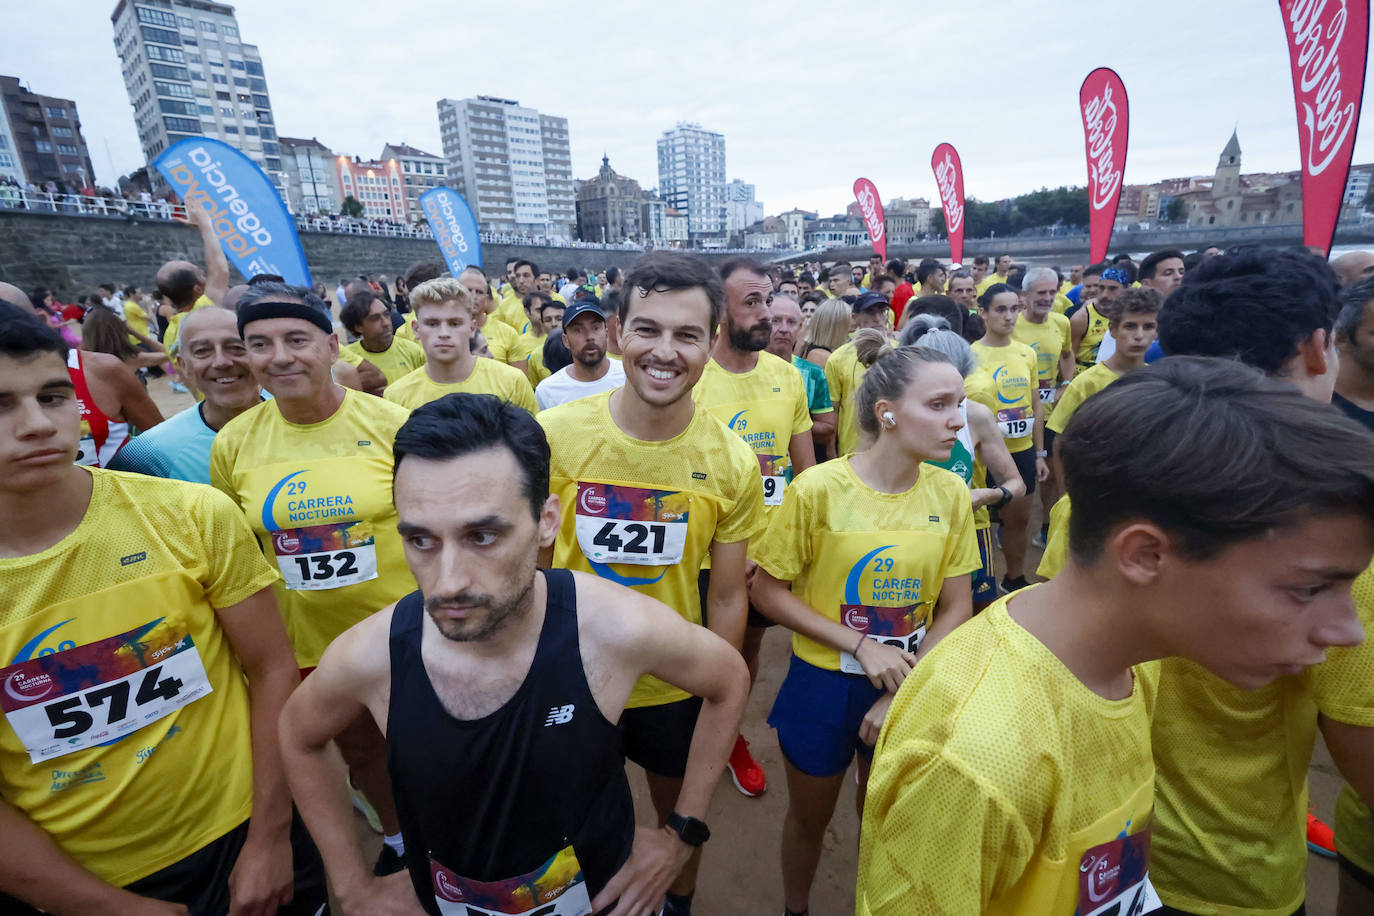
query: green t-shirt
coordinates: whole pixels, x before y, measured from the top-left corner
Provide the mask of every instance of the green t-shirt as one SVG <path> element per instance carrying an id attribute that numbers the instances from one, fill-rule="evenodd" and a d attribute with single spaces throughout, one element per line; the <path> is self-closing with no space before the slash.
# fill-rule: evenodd
<path id="1" fill-rule="evenodd" d="M 809 412 L 814 415 L 833 411 L 833 406 L 827 381 L 822 367 L 794 355 L 791 361 L 803 377 Z"/>

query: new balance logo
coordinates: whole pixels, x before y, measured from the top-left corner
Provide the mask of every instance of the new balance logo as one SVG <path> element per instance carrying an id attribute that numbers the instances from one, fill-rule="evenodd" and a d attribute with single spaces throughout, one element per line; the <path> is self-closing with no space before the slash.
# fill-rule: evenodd
<path id="1" fill-rule="evenodd" d="M 556 725 L 566 724 L 572 721 L 574 713 L 575 705 L 572 704 L 561 706 L 556 706 L 551 708 L 544 724 L 545 727 Z"/>

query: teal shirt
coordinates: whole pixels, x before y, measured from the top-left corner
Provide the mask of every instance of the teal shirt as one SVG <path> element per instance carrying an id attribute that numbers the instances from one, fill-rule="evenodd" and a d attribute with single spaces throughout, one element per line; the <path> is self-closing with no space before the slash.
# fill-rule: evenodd
<path id="1" fill-rule="evenodd" d="M 794 355 L 791 361 L 801 374 L 803 378 L 807 399 L 809 412 L 814 415 L 833 411 L 833 405 L 824 370 L 820 366 Z"/>

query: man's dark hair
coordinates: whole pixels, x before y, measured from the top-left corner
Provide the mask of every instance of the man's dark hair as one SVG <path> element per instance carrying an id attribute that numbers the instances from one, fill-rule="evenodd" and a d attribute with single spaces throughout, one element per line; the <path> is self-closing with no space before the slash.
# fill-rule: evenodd
<path id="1" fill-rule="evenodd" d="M 668 292 L 698 288 L 706 294 L 710 306 L 708 332 L 714 335 L 725 306 L 725 295 L 722 283 L 716 272 L 702 258 L 679 252 L 653 251 L 639 258 L 629 270 L 619 308 L 618 316 L 623 327 L 627 321 L 631 303 L 635 300 L 644 298 L 651 292 Z"/>
<path id="2" fill-rule="evenodd" d="M 21 359 L 40 353 L 51 352 L 66 360 L 68 353 L 68 346 L 57 331 L 50 327 L 30 310 L 6 300 L 0 300 L 0 355 Z"/>
<path id="3" fill-rule="evenodd" d="M 164 276 L 159 277 L 157 288 L 158 294 L 169 299 L 174 307 L 178 309 L 184 308 L 193 304 L 196 298 L 195 291 L 199 281 L 196 271 L 190 268 L 182 267 L 169 272 Z"/>
<path id="4" fill-rule="evenodd" d="M 436 461 L 450 460 L 487 449 L 505 447 L 513 454 L 522 471 L 521 492 L 529 503 L 532 517 L 538 522 L 543 505 L 549 494 L 550 449 L 542 427 L 527 410 L 488 394 L 454 393 L 430 402 L 414 410 L 395 436 L 393 481 L 407 456 Z"/>
<path id="5" fill-rule="evenodd" d="M 505 264 L 507 271 L 509 271 L 512 265 L 517 263 L 520 259 L 516 257 L 511 257 L 506 259 Z"/>
<path id="6" fill-rule="evenodd" d="M 279 281 L 268 281 L 260 283 L 250 283 L 238 300 L 238 309 L 260 302 L 276 300 L 299 301 L 328 315 L 330 314 L 329 306 L 309 289 Z"/>
<path id="7" fill-rule="evenodd" d="M 542 313 L 543 308 L 548 304 L 553 302 L 552 296 L 546 292 L 537 290 L 533 290 L 522 297 L 522 304 L 527 313 L 533 308 L 536 313 Z"/>
<path id="8" fill-rule="evenodd" d="M 980 341 L 986 334 L 986 324 L 981 315 L 975 312 L 965 315 L 962 335 L 967 342 L 972 343 Z"/>
<path id="9" fill-rule="evenodd" d="M 1202 562 L 1229 548 L 1321 512 L 1352 512 L 1374 521 L 1374 436 L 1334 408 L 1314 403 L 1295 388 L 1231 360 L 1173 356 L 1121 379 L 1083 403 L 1056 442 L 1073 510 L 1069 528 L 1069 551 L 1083 564 L 1095 561 L 1115 528 L 1136 519 L 1155 523 L 1177 541 L 1182 556 Z"/>
<path id="10" fill-rule="evenodd" d="M 285 283 L 284 276 L 273 274 L 262 273 L 256 274 L 247 281 L 249 285 L 260 285 L 266 283 Z"/>
<path id="11" fill-rule="evenodd" d="M 1340 295 L 1341 308 L 1334 325 L 1336 334 L 1352 342 L 1364 318 L 1367 305 L 1374 300 L 1374 277 L 1341 290 Z"/>
<path id="12" fill-rule="evenodd" d="M 718 267 L 721 283 L 726 282 L 732 274 L 742 270 L 759 277 L 768 278 L 768 269 L 754 258 L 742 256 L 728 258 Z"/>
<path id="13" fill-rule="evenodd" d="M 436 261 L 421 261 L 413 264 L 407 269 L 404 276 L 406 288 L 412 290 L 423 282 L 443 276 L 446 270 L 445 266 L 441 263 Z"/>
<path id="14" fill-rule="evenodd" d="M 914 298 L 908 301 L 905 311 L 911 315 L 926 314 L 936 315 L 945 319 L 949 324 L 951 330 L 962 335 L 967 310 L 947 296 L 937 295 Z"/>
<path id="15" fill-rule="evenodd" d="M 989 259 L 985 256 L 975 256 L 972 262 L 974 266 L 983 267 L 987 267 L 989 264 Z"/>
<path id="16" fill-rule="evenodd" d="M 830 268 L 822 268 L 822 269 L 819 273 L 816 282 L 822 284 L 827 283 L 830 275 Z"/>
<path id="17" fill-rule="evenodd" d="M 933 275 L 943 268 L 938 260 L 928 258 L 922 260 L 917 268 L 917 280 L 918 284 L 923 284 Z"/>
<path id="18" fill-rule="evenodd" d="M 107 296 L 113 296 L 116 290 L 115 284 L 111 282 L 105 282 L 97 285 L 97 289 L 105 292 Z"/>
<path id="19" fill-rule="evenodd" d="M 1126 252 L 1120 252 L 1112 257 L 1112 264 L 1115 266 L 1119 265 L 1123 262 L 1129 261 L 1134 263 L 1130 254 Z"/>
<path id="20" fill-rule="evenodd" d="M 1184 262 L 1185 276 L 1191 271 L 1196 269 L 1207 256 L 1200 252 L 1194 252 L 1184 256 Z"/>
<path id="21" fill-rule="evenodd" d="M 1297 353 L 1299 344 L 1318 330 L 1332 331 L 1340 305 L 1337 276 L 1323 259 L 1300 251 L 1245 249 L 1205 259 L 1170 295 L 1168 306 L 1160 315 L 1159 342 L 1166 355 L 1216 356 L 1238 360 L 1271 375 Z"/>
<path id="22" fill-rule="evenodd" d="M 1151 253 L 1145 257 L 1141 263 L 1137 272 L 1137 279 L 1142 280 L 1152 279 L 1156 272 L 1158 265 L 1165 260 L 1174 259 L 1185 260 L 1185 255 L 1179 250 L 1171 248 L 1166 248 Z"/>
<path id="23" fill-rule="evenodd" d="M 351 296 L 342 307 L 339 314 L 340 322 L 350 333 L 359 334 L 363 323 L 375 301 L 379 301 L 377 296 L 369 291 L 360 291 Z"/>
<path id="24" fill-rule="evenodd" d="M 885 266 L 887 273 L 897 277 L 902 277 L 906 271 L 906 265 L 904 261 L 895 258 L 888 261 Z"/>
<path id="25" fill-rule="evenodd" d="M 999 282 L 990 285 L 976 298 L 980 308 L 985 309 L 989 308 L 995 296 L 1003 293 L 1012 292 L 1017 292 L 1009 284 Z"/>
<path id="26" fill-rule="evenodd" d="M 844 260 L 840 260 L 831 265 L 829 269 L 832 276 L 833 276 L 834 271 L 840 268 L 845 268 L 852 271 L 853 265 L 849 262 Z"/>
<path id="27" fill-rule="evenodd" d="M 539 269 L 535 263 L 529 260 L 522 259 L 517 261 L 514 266 L 514 270 L 517 271 L 521 268 L 527 266 L 530 268 L 533 276 L 537 277 L 539 273 Z"/>
<path id="28" fill-rule="evenodd" d="M 1102 272 L 1112 265 L 1102 263 L 1086 266 L 1082 272 L 1082 276 L 1101 276 Z"/>
<path id="29" fill-rule="evenodd" d="M 544 366 L 551 374 L 559 371 L 572 363 L 573 357 L 564 339 L 564 333 L 562 327 L 555 327 L 550 332 L 546 339 L 542 349 L 542 357 Z"/>
<path id="30" fill-rule="evenodd" d="M 608 286 L 615 284 L 620 279 L 621 273 L 620 268 L 613 266 L 611 266 L 606 269 L 606 278 Z"/>
<path id="31" fill-rule="evenodd" d="M 801 295 L 798 301 L 799 305 L 803 305 L 809 303 L 813 303 L 818 306 L 828 298 L 823 294 L 815 289 Z"/>
<path id="32" fill-rule="evenodd" d="M 623 298 L 623 293 L 619 290 L 609 290 L 601 301 L 599 309 L 604 319 L 608 319 L 612 316 L 618 316 L 619 312 L 620 304 Z"/>

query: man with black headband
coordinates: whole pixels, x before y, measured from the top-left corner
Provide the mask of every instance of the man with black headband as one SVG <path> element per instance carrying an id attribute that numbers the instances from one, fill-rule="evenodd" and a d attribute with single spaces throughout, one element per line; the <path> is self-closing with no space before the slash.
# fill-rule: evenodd
<path id="1" fill-rule="evenodd" d="M 392 449 L 395 434 L 409 414 L 404 407 L 335 385 L 329 372 L 339 347 L 325 305 L 308 290 L 279 283 L 257 284 L 241 299 L 236 316 L 257 384 L 275 396 L 232 419 L 220 431 L 211 448 L 211 483 L 231 496 L 244 511 L 266 555 L 274 560 L 283 578 L 274 588 L 303 676 L 313 669 L 327 645 L 345 629 L 415 588 L 404 557 L 391 495 Z M 356 784 L 375 809 L 387 841 L 377 868 L 394 872 L 403 866 L 403 851 L 387 778 L 384 743 L 374 723 L 362 716 L 336 740 Z"/>

